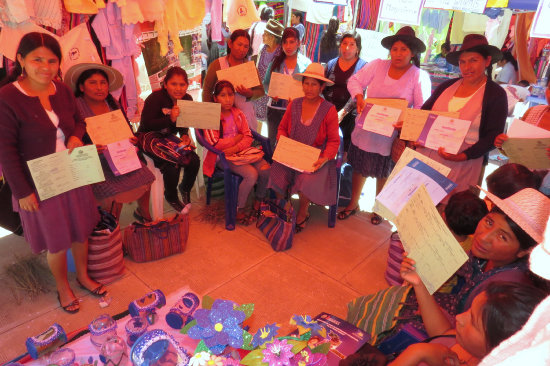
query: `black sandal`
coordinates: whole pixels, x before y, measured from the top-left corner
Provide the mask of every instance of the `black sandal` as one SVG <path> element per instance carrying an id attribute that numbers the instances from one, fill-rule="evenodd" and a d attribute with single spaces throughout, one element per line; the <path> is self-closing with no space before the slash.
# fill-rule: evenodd
<path id="1" fill-rule="evenodd" d="M 62 309 L 66 312 L 70 314 L 74 314 L 78 312 L 80 309 L 79 300 L 75 298 L 70 304 L 64 306 L 61 302 L 59 293 L 57 293 L 57 298 L 60 305 Z M 73 308 L 76 307 L 76 309 L 72 309 L 72 310 L 69 308 Z"/>
<path id="2" fill-rule="evenodd" d="M 91 290 L 86 287 L 81 283 L 77 280 L 78 285 L 83 289 L 88 291 L 91 294 L 96 297 L 102 297 L 108 294 L 108 290 L 106 289 L 104 285 L 101 284 L 95 288 Z"/>
<path id="3" fill-rule="evenodd" d="M 379 225 L 383 220 L 383 218 L 377 214 L 375 213 L 373 213 L 373 215 L 370 220 L 372 225 Z"/>
<path id="4" fill-rule="evenodd" d="M 299 233 L 305 229 L 306 225 L 305 225 L 309 219 L 310 217 L 310 215 L 308 214 L 305 219 L 301 222 L 300 223 L 296 223 L 295 229 L 295 233 Z"/>
<path id="5" fill-rule="evenodd" d="M 358 206 L 351 210 L 346 210 L 348 209 L 343 210 L 338 213 L 337 218 L 340 220 L 345 220 L 349 218 L 351 216 L 356 214 L 359 210 L 359 206 Z"/>

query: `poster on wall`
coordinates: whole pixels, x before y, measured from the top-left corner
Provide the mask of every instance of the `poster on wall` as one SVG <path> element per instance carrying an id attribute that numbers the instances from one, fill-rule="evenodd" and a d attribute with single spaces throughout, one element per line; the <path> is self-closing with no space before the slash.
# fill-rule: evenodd
<path id="1" fill-rule="evenodd" d="M 381 0 L 379 13 L 378 17 L 378 21 L 387 21 L 405 24 L 416 25 L 420 25 L 420 17 L 423 4 L 425 0 Z"/>
<path id="2" fill-rule="evenodd" d="M 362 46 L 361 50 L 360 57 L 364 59 L 368 62 L 372 61 L 376 59 L 387 59 L 388 57 L 389 51 L 381 45 L 381 40 L 389 35 L 384 33 L 364 29 L 356 28 L 356 32 L 361 35 L 361 42 Z"/>
<path id="3" fill-rule="evenodd" d="M 469 13 L 478 13 L 482 14 L 485 10 L 487 4 L 487 0 L 425 0 L 424 8 L 433 8 L 447 10 L 456 10 Z"/>
<path id="4" fill-rule="evenodd" d="M 550 22 L 547 20 L 550 19 L 550 0 L 540 0 L 538 6 L 530 32 L 530 36 L 536 38 L 550 38 Z"/>

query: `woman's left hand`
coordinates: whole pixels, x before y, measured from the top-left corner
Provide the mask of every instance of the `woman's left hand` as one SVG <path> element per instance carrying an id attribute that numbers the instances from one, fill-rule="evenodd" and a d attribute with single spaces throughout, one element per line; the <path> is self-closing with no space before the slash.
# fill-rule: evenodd
<path id="1" fill-rule="evenodd" d="M 74 149 L 75 148 L 83 146 L 83 143 L 78 137 L 74 136 L 70 136 L 67 143 L 67 148 L 69 149 L 69 153 L 73 153 L 72 152 Z"/>
<path id="2" fill-rule="evenodd" d="M 251 98 L 253 95 L 252 89 L 244 87 L 243 85 L 240 85 L 236 87 L 236 91 L 247 98 Z"/>
<path id="3" fill-rule="evenodd" d="M 397 122 L 393 124 L 393 127 L 396 129 L 401 130 L 403 126 L 403 121 L 397 121 Z"/>
<path id="4" fill-rule="evenodd" d="M 440 147 L 438 150 L 438 154 L 442 157 L 447 160 L 458 162 L 464 161 L 468 160 L 466 154 L 462 153 L 456 154 L 446 153 L 444 147 Z"/>
<path id="5" fill-rule="evenodd" d="M 318 170 L 327 162 L 328 162 L 328 158 L 324 157 L 319 157 L 319 158 L 313 165 L 314 172 Z"/>
<path id="6" fill-rule="evenodd" d="M 134 145 L 134 146 L 137 145 L 139 140 L 138 137 L 134 136 L 129 138 L 130 143 Z"/>

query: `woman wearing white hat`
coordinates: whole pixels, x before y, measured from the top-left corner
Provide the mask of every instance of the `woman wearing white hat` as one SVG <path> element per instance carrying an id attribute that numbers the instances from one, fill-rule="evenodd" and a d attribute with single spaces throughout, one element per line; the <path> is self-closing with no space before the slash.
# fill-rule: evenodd
<path id="1" fill-rule="evenodd" d="M 335 159 L 339 146 L 339 131 L 337 111 L 334 105 L 323 99 L 320 95 L 326 85 L 333 85 L 332 81 L 324 77 L 324 67 L 318 63 L 311 63 L 304 72 L 293 75 L 296 80 L 301 80 L 304 93 L 304 97 L 295 99 L 289 104 L 278 128 L 277 139 L 281 136 L 285 136 L 308 145 L 321 149 L 320 157 L 314 165 L 314 173 L 300 173 L 277 162 L 273 163 L 270 176 L 270 187 L 280 194 L 285 193 L 290 186 L 290 194 L 298 193 L 300 197 L 299 208 L 296 218 L 296 232 L 303 230 L 309 217 L 308 211 L 309 203 L 313 202 L 327 207 L 336 203 L 336 178 Z"/>

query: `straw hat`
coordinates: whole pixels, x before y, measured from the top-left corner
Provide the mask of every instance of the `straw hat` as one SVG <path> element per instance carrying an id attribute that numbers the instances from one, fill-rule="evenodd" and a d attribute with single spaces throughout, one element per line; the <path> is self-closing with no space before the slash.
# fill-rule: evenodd
<path id="1" fill-rule="evenodd" d="M 70 67 L 65 74 L 63 78 L 65 83 L 74 91 L 76 90 L 76 84 L 81 74 L 85 71 L 91 69 L 99 69 L 103 71 L 107 74 L 109 83 L 109 92 L 119 89 L 123 86 L 123 77 L 121 73 L 117 70 L 109 66 L 99 63 L 90 62 L 88 63 L 82 63 L 76 64 Z"/>
<path id="2" fill-rule="evenodd" d="M 447 54 L 446 59 L 449 63 L 453 65 L 458 66 L 458 61 L 460 54 L 466 51 L 475 52 L 480 50 L 484 50 L 490 54 L 491 58 L 491 63 L 494 63 L 498 61 L 502 58 L 502 52 L 496 47 L 488 44 L 488 42 L 485 36 L 477 34 L 469 34 L 464 37 L 463 42 L 459 50 Z"/>
<path id="3" fill-rule="evenodd" d="M 426 49 L 426 47 L 422 40 L 416 37 L 415 33 L 412 27 L 409 26 L 405 26 L 399 29 L 395 35 L 389 36 L 382 39 L 381 44 L 383 47 L 389 50 L 396 41 L 405 41 L 412 46 L 411 50 L 414 54 L 418 54 L 423 53 Z"/>
<path id="4" fill-rule="evenodd" d="M 327 86 L 331 86 L 335 83 L 329 79 L 325 77 L 325 71 L 323 67 L 320 63 L 312 63 L 306 67 L 305 72 L 293 75 L 294 79 L 299 80 L 297 81 L 302 81 L 303 77 L 309 77 L 317 79 L 325 82 Z"/>
<path id="5" fill-rule="evenodd" d="M 489 199 L 529 235 L 538 243 L 542 242 L 545 228 L 550 214 L 550 199 L 540 192 L 532 188 L 526 188 L 505 199 L 501 199 L 491 193 L 484 190 L 477 186 L 484 191 Z"/>
<path id="6" fill-rule="evenodd" d="M 271 19 L 267 22 L 265 30 L 267 32 L 278 38 L 281 38 L 284 30 L 285 29 L 283 25 L 279 22 L 277 20 Z"/>

